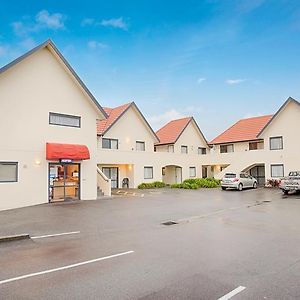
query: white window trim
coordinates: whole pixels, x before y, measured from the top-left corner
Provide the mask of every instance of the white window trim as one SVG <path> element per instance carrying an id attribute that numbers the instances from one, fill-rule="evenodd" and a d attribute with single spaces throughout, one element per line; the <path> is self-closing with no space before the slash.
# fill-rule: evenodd
<path id="1" fill-rule="evenodd" d="M 81 117 L 79 116 L 64 114 L 53 112 L 49 112 L 49 125 L 52 125 L 66 127 L 77 128 L 81 128 Z M 76 125 L 64 124 L 51 120 L 52 117 L 62 118 L 66 118 L 76 120 L 78 121 L 78 126 Z"/>
<path id="2" fill-rule="evenodd" d="M 271 177 L 274 178 L 280 178 L 284 177 L 284 164 L 272 164 L 270 165 Z M 273 167 L 282 167 L 282 175 L 274 176 L 273 174 L 273 170 L 272 172 Z"/>
<path id="3" fill-rule="evenodd" d="M 144 179 L 153 179 L 153 173 L 154 169 L 153 171 L 153 166 L 144 166 Z M 151 169 L 151 177 L 146 177 L 145 171 L 147 170 L 145 169 Z"/>
<path id="4" fill-rule="evenodd" d="M 0 165 L 9 165 L 14 166 L 16 167 L 15 176 L 15 180 L 1 180 L 0 178 L 0 184 L 7 183 L 17 183 L 19 179 L 19 169 L 18 162 L 8 161 L 0 161 Z"/>

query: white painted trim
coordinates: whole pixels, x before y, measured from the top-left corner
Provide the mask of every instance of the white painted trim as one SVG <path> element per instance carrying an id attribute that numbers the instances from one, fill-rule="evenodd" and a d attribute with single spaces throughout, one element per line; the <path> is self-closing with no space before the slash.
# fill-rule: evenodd
<path id="1" fill-rule="evenodd" d="M 32 239 L 37 239 L 44 238 L 53 237 L 67 235 L 77 234 L 81 232 L 79 231 L 76 231 L 72 232 L 68 232 L 53 234 L 38 236 L 34 236 L 30 238 Z"/>
<path id="2" fill-rule="evenodd" d="M 126 251 L 128 252 L 124 252 L 112 255 L 94 259 L 82 262 L 64 266 L 56 268 L 28 274 L 16 277 L 3 280 L 0 281 L 0 285 L 24 279 L 41 275 L 55 272 L 73 268 L 88 264 L 89 264 L 104 260 L 121 256 L 129 254 L 134 253 L 134 251 Z"/>
<path id="3" fill-rule="evenodd" d="M 240 286 L 238 287 L 227 294 L 218 299 L 219 300 L 226 300 L 230 299 L 239 293 L 246 289 L 246 287 Z"/>

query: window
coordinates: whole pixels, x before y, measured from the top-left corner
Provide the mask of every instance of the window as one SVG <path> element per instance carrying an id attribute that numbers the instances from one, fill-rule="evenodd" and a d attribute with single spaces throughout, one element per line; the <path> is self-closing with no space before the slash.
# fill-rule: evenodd
<path id="1" fill-rule="evenodd" d="M 136 141 L 136 150 L 139 151 L 145 151 L 145 142 L 140 141 Z"/>
<path id="2" fill-rule="evenodd" d="M 206 155 L 207 153 L 207 149 L 202 147 L 198 147 L 198 154 L 202 155 Z"/>
<path id="3" fill-rule="evenodd" d="M 144 179 L 153 179 L 153 167 L 144 167 Z"/>
<path id="4" fill-rule="evenodd" d="M 234 152 L 234 146 L 233 144 L 229 144 L 227 145 L 220 145 L 220 153 L 227 153 Z"/>
<path id="5" fill-rule="evenodd" d="M 17 182 L 18 180 L 18 163 L 16 162 L 0 162 L 0 182 L 4 183 L 7 182 Z"/>
<path id="6" fill-rule="evenodd" d="M 174 145 L 168 145 L 168 152 L 170 152 L 174 153 Z"/>
<path id="7" fill-rule="evenodd" d="M 102 138 L 102 148 L 105 149 L 118 149 L 118 141 L 119 140 L 115 139 Z"/>
<path id="8" fill-rule="evenodd" d="M 282 164 L 277 164 L 275 165 L 271 165 L 271 177 L 284 177 L 284 165 Z"/>
<path id="9" fill-rule="evenodd" d="M 264 142 L 262 141 L 258 141 L 260 142 L 249 142 L 249 150 L 255 150 L 264 149 Z"/>
<path id="10" fill-rule="evenodd" d="M 196 167 L 190 167 L 189 170 L 189 176 L 192 177 L 196 177 Z"/>
<path id="11" fill-rule="evenodd" d="M 270 137 L 270 150 L 278 150 L 283 149 L 283 140 L 282 136 L 280 137 Z"/>
<path id="12" fill-rule="evenodd" d="M 188 146 L 183 146 L 182 144 L 181 149 L 181 153 L 186 154 L 188 153 Z"/>
<path id="13" fill-rule="evenodd" d="M 81 126 L 81 117 L 77 116 L 54 113 L 50 112 L 49 115 L 49 124 L 63 126 L 71 127 L 75 127 L 80 128 Z"/>

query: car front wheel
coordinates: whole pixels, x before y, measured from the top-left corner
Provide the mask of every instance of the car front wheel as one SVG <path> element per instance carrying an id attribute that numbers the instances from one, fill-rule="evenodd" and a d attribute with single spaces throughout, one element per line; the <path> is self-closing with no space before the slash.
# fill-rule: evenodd
<path id="1" fill-rule="evenodd" d="M 222 187 L 221 186 L 222 190 L 226 190 L 226 187 Z"/>
<path id="2" fill-rule="evenodd" d="M 283 190 L 284 195 L 288 195 L 288 191 L 287 190 Z"/>
<path id="3" fill-rule="evenodd" d="M 254 182 L 253 187 L 255 190 L 257 187 L 257 182 Z"/>

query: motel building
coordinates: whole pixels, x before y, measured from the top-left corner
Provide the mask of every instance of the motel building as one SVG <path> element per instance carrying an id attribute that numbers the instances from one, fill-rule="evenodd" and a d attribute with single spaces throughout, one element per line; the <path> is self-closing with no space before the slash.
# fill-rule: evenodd
<path id="1" fill-rule="evenodd" d="M 97 199 L 97 193 L 97 130 L 96 122 L 106 117 L 105 112 L 53 43 L 49 40 L 0 69 L 0 131 L 1 135 L 0 146 L 0 210 L 2 210 L 70 199 Z"/>
<path id="2" fill-rule="evenodd" d="M 111 188 L 135 188 L 140 184 L 144 182 L 162 181 L 168 184 L 176 183 L 180 183 L 185 179 L 198 177 L 202 177 L 202 170 L 201 157 L 209 152 L 209 147 L 195 120 L 191 117 L 171 121 L 160 129 L 155 133 L 135 103 L 131 102 L 114 108 L 104 108 L 108 117 L 104 120 L 98 121 L 98 170 L 111 180 Z"/>
<path id="3" fill-rule="evenodd" d="M 247 171 L 257 178 L 259 183 L 263 185 L 269 179 L 279 179 L 294 170 L 300 170 L 300 141 L 298 137 L 300 114 L 300 103 L 290 97 L 274 115 L 269 115 L 240 120 L 214 139 L 209 144 L 192 116 L 170 121 L 155 133 L 135 103 L 131 102 L 114 108 L 102 108 L 50 39 L 0 69 L 0 133 L 2 138 L 0 142 L 0 210 L 16 208 L 45 203 L 72 200 L 96 200 L 111 195 L 111 189 L 126 188 L 136 188 L 142 182 L 162 181 L 167 184 L 180 183 L 187 178 L 212 177 L 220 179 L 227 172 Z"/>
<path id="4" fill-rule="evenodd" d="M 211 171 L 211 175 L 218 179 L 222 178 L 226 172 L 235 172 L 242 171 L 247 172 L 258 179 L 259 184 L 264 185 L 268 179 L 279 179 L 288 175 L 290 171 L 300 170 L 300 141 L 298 137 L 300 114 L 300 103 L 292 98 L 288 98 L 285 102 L 274 115 L 269 115 L 244 119 L 240 120 L 210 142 L 211 149 L 209 158 L 206 167 Z"/>

